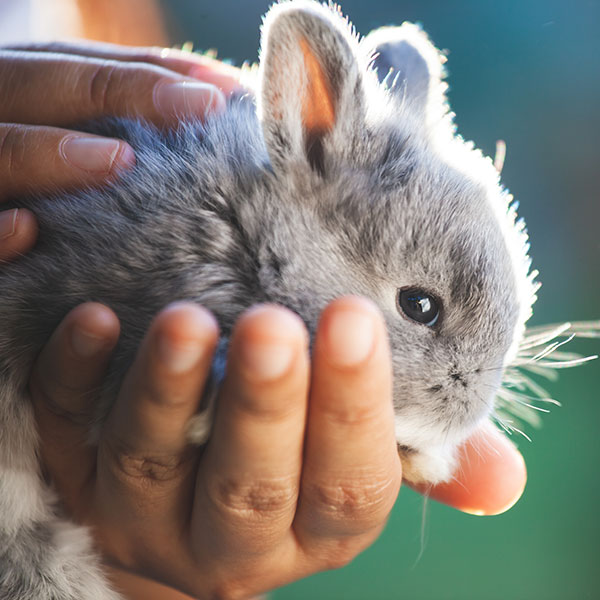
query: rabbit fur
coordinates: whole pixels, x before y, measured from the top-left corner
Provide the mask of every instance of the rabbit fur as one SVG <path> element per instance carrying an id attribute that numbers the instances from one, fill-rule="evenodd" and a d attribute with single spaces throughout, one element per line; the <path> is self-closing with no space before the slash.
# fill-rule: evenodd
<path id="1" fill-rule="evenodd" d="M 452 476 L 457 446 L 490 414 L 504 366 L 515 352 L 535 297 L 526 237 L 491 161 L 457 136 L 445 101 L 442 57 L 419 28 L 410 24 L 378 30 L 360 40 L 334 7 L 303 0 L 275 3 L 265 17 L 256 94 L 232 96 L 226 113 L 198 122 L 185 122 L 174 132 L 161 132 L 142 122 L 108 119 L 91 127 L 92 132 L 124 138 L 136 149 L 137 166 L 108 187 L 49 198 L 20 199 L 18 204 L 34 211 L 40 223 L 40 239 L 33 252 L 0 270 L 0 597 L 4 600 L 116 600 L 118 596 L 104 580 L 87 531 L 60 516 L 38 466 L 36 430 L 27 391 L 28 376 L 36 356 L 62 318 L 76 305 L 91 300 L 110 305 L 122 322 L 122 335 L 104 387 L 94 428 L 100 427 L 151 319 L 171 301 L 189 299 L 214 312 L 223 332 L 223 347 L 237 317 L 252 303 L 277 302 L 300 314 L 312 335 L 321 310 L 334 298 L 347 294 L 365 295 L 377 303 L 386 320 L 393 357 L 396 433 L 406 477 L 416 482 L 441 482 Z M 398 289 L 425 289 L 441 302 L 440 317 L 433 327 L 409 319 L 398 305 Z M 197 419 L 196 439 L 204 441 L 211 408 Z"/>

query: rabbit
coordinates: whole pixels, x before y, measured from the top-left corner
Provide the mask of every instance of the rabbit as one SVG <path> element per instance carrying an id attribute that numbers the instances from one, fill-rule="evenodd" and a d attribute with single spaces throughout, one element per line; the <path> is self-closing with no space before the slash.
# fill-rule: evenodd
<path id="1" fill-rule="evenodd" d="M 504 371 L 519 358 L 537 287 L 528 252 L 527 234 L 491 160 L 457 136 L 446 100 L 442 55 L 418 27 L 410 24 L 380 29 L 360 40 L 335 7 L 307 0 L 292 0 L 275 4 L 264 19 L 256 92 L 232 96 L 226 113 L 183 124 L 173 133 L 133 120 L 108 120 L 89 125 L 89 131 L 126 139 L 136 151 L 137 167 L 107 187 L 44 198 L 20 199 L 19 204 L 35 212 L 41 229 L 38 244 L 30 254 L 0 269 L 0 597 L 6 600 L 116 600 L 118 596 L 104 580 L 87 531 L 57 515 L 51 490 L 42 480 L 38 463 L 36 430 L 27 391 L 28 377 L 37 354 L 68 310 L 91 299 L 112 307 L 122 323 L 122 335 L 103 388 L 92 432 L 109 410 L 124 375 L 153 316 L 171 301 L 189 299 L 214 312 L 222 331 L 221 355 L 236 319 L 250 305 L 262 302 L 281 303 L 300 315 L 312 335 L 321 311 L 332 299 L 349 293 L 370 297 L 379 307 L 386 321 L 392 351 L 397 442 L 407 480 L 434 484 L 450 479 L 456 466 L 457 447 L 493 412 Z M 219 373 L 215 367 L 215 384 L 206 394 L 206 407 L 191 427 L 191 439 L 200 444 L 207 440 Z M 552 339 L 552 335 L 539 331 L 528 349 Z"/>

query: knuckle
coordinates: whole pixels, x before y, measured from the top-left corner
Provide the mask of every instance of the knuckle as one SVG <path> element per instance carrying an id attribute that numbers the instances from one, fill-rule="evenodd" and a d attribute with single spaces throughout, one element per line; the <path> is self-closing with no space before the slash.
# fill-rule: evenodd
<path id="1" fill-rule="evenodd" d="M 18 178 L 18 174 L 22 171 L 25 165 L 28 128 L 14 124 L 9 124 L 0 127 L 0 170 L 5 185 L 9 186 Z"/>
<path id="2" fill-rule="evenodd" d="M 109 112 L 119 93 L 116 74 L 117 66 L 113 61 L 105 61 L 94 70 L 91 74 L 89 82 L 89 99 L 91 104 L 95 110 L 102 114 Z"/>
<path id="3" fill-rule="evenodd" d="M 295 509 L 298 495 L 298 486 L 296 481 L 285 477 L 280 479 L 261 480 L 248 482 L 242 482 L 232 479 L 222 479 L 214 482 L 209 489 L 209 496 L 214 505 L 222 512 L 232 516 L 236 516 L 244 520 L 251 520 L 274 519 Z"/>
<path id="4" fill-rule="evenodd" d="M 149 487 L 180 479 L 183 467 L 190 462 L 192 452 L 186 452 L 179 454 L 152 455 L 138 451 L 128 442 L 112 434 L 102 449 L 108 455 L 109 463 L 116 469 L 118 477 L 134 483 L 136 486 Z"/>
<path id="5" fill-rule="evenodd" d="M 395 495 L 391 491 L 395 486 L 395 482 L 391 479 L 372 478 L 350 482 L 324 483 L 316 483 L 308 487 L 305 492 L 312 505 L 330 525 L 345 533 L 352 533 L 358 531 L 364 531 L 379 526 L 387 517 L 395 499 Z"/>
<path id="6" fill-rule="evenodd" d="M 3 112 L 10 111 L 11 106 L 18 103 L 22 88 L 27 85 L 27 81 L 30 75 L 27 68 L 23 68 L 15 58 L 15 55 L 19 56 L 22 52 L 18 49 L 15 51 L 0 49 L 0 79 L 3 83 L 0 87 L 0 103 L 3 108 Z"/>

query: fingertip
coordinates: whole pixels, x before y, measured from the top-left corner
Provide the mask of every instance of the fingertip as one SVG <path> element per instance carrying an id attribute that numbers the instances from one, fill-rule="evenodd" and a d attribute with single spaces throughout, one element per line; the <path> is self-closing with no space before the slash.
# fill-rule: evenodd
<path id="1" fill-rule="evenodd" d="M 166 333 L 184 341 L 187 339 L 195 339 L 216 338 L 218 335 L 219 327 L 216 319 L 212 313 L 203 307 L 192 302 L 182 301 L 170 303 L 158 316 L 156 320 L 157 326 Z"/>
<path id="2" fill-rule="evenodd" d="M 527 472 L 525 460 L 522 455 L 510 439 L 490 423 L 486 423 L 476 435 L 468 441 L 467 451 L 471 456 L 477 452 L 487 458 L 485 462 L 490 466 L 482 474 L 482 481 L 489 491 L 482 499 L 481 505 L 483 514 L 489 516 L 502 514 L 514 506 L 522 496 L 527 482 Z"/>
<path id="3" fill-rule="evenodd" d="M 71 349 L 76 356 L 81 359 L 89 359 L 101 353 L 108 353 L 114 346 L 118 339 L 120 331 L 120 324 L 118 318 L 110 308 L 99 303 L 88 302 L 77 307 L 69 314 L 69 328 Z"/>
<path id="4" fill-rule="evenodd" d="M 70 133 L 62 138 L 58 147 L 59 155 L 68 166 L 75 169 L 86 178 L 105 177 L 112 174 L 117 174 L 121 171 L 131 169 L 135 164 L 135 155 L 131 146 L 122 140 L 97 136 L 92 136 Z"/>
<path id="5" fill-rule="evenodd" d="M 258 304 L 246 310 L 241 316 L 236 326 L 236 331 L 246 335 L 250 335 L 258 339 L 263 338 L 269 338 L 303 336 L 307 335 L 305 326 L 301 318 L 293 311 L 283 306 L 274 304 Z"/>
<path id="6" fill-rule="evenodd" d="M 344 309 L 354 309 L 367 311 L 379 317 L 382 315 L 378 307 L 373 301 L 366 297 L 354 295 L 347 295 L 334 299 L 336 300 L 331 301 L 323 311 L 324 315 L 333 310 Z"/>
<path id="7" fill-rule="evenodd" d="M 34 245 L 36 241 L 38 233 L 38 223 L 33 213 L 27 209 L 19 208 L 0 212 L 0 260 L 10 260 L 30 250 Z"/>
<path id="8" fill-rule="evenodd" d="M 217 87 L 214 87 L 214 94 L 211 103 L 207 106 L 206 114 L 212 113 L 216 114 L 220 114 L 226 111 L 227 103 L 224 93 Z"/>
<path id="9" fill-rule="evenodd" d="M 156 83 L 153 90 L 153 99 L 156 109 L 161 116 L 167 120 L 195 117 L 203 119 L 210 113 L 217 113 L 226 109 L 226 101 L 224 95 L 216 86 L 208 83 L 193 80 L 175 81 L 162 79 Z"/>
<path id="10" fill-rule="evenodd" d="M 521 454 L 510 440 L 490 423 L 486 423 L 464 444 L 460 451 L 460 465 L 453 481 L 435 486 L 429 492 L 429 496 L 439 501 L 450 505 L 466 513 L 482 516 L 489 516 L 502 514 L 514 506 L 523 494 L 527 479 L 527 472 L 525 462 Z"/>
<path id="11" fill-rule="evenodd" d="M 243 91 L 244 89 L 240 82 L 241 72 L 239 69 L 220 63 L 217 68 L 211 63 L 208 64 L 196 65 L 189 70 L 189 75 L 201 81 L 207 81 L 215 85 L 225 94 L 230 94 L 239 91 Z"/>
<path id="12" fill-rule="evenodd" d="M 269 304 L 253 306 L 241 316 L 235 328 L 231 346 L 233 359 L 241 369 L 241 373 L 248 381 L 263 382 L 279 380 L 289 372 L 299 354 L 308 348 L 308 334 L 304 324 L 298 315 L 285 307 Z"/>
<path id="13" fill-rule="evenodd" d="M 186 52 L 180 50 L 170 49 L 161 51 L 161 56 L 166 59 L 177 60 L 181 65 L 185 65 L 184 72 L 188 75 L 201 81 L 215 85 L 225 94 L 243 90 L 240 80 L 242 76 L 242 69 L 204 55 Z"/>
<path id="14" fill-rule="evenodd" d="M 212 313 L 202 307 L 190 302 L 175 302 L 170 305 L 159 314 L 155 321 L 153 338 L 157 357 L 160 363 L 170 374 L 179 375 L 188 372 L 203 360 L 213 353 L 217 342 L 219 331 L 218 323 Z"/>
<path id="15" fill-rule="evenodd" d="M 123 141 L 120 141 L 120 148 L 116 156 L 111 169 L 112 172 L 127 171 L 133 169 L 136 163 L 136 157 L 133 148 L 127 143 Z"/>
<path id="16" fill-rule="evenodd" d="M 371 301 L 366 298 L 355 296 L 346 296 L 333 301 L 322 312 L 318 328 L 318 346 L 322 347 L 324 354 L 330 363 L 339 368 L 352 368 L 362 365 L 371 357 L 382 338 L 381 334 L 384 327 L 381 314 L 377 306 Z"/>

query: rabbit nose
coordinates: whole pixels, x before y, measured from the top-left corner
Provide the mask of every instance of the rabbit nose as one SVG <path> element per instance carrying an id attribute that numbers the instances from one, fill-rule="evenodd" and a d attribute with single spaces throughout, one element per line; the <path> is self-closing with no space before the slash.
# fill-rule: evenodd
<path id="1" fill-rule="evenodd" d="M 461 384 L 465 389 L 468 385 L 468 383 L 462 373 L 457 371 L 450 371 L 449 376 L 453 384 L 454 383 Z"/>

